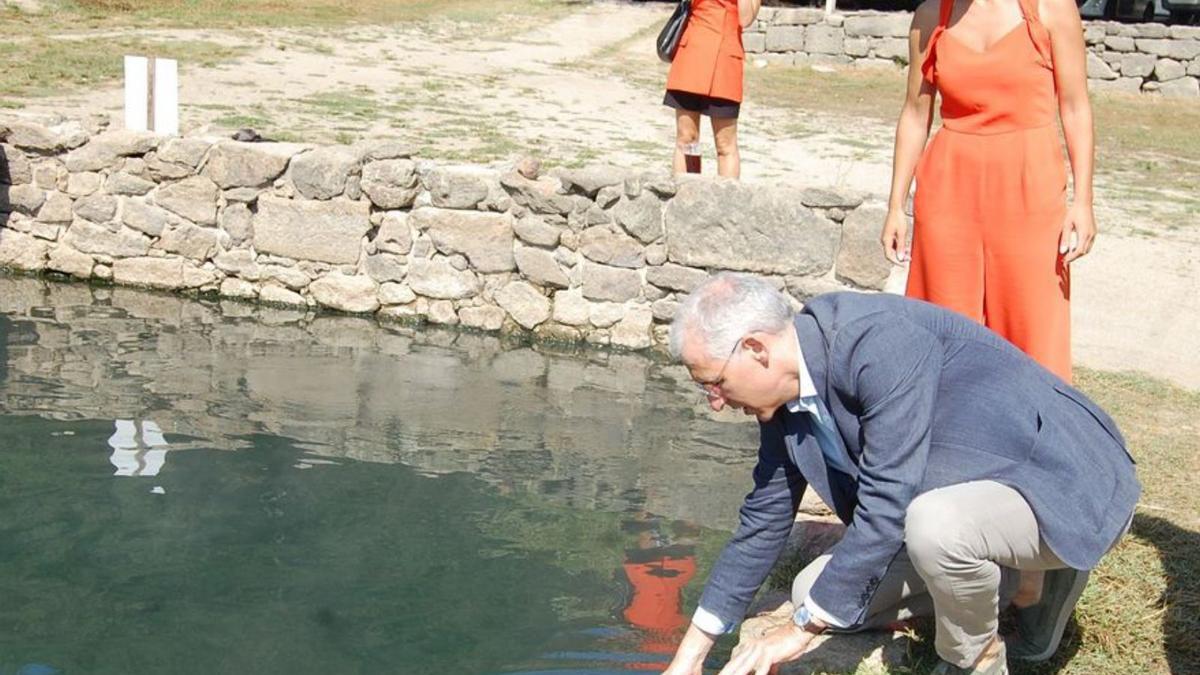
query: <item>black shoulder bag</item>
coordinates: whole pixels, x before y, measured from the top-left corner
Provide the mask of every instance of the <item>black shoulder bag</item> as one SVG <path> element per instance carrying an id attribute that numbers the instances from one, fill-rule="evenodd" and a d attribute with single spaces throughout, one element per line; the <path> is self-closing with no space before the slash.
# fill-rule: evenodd
<path id="1" fill-rule="evenodd" d="M 660 32 L 656 42 L 657 52 L 660 59 L 666 62 L 671 62 L 679 46 L 680 40 L 690 15 L 691 7 L 691 0 L 680 0 L 674 11 Z"/>

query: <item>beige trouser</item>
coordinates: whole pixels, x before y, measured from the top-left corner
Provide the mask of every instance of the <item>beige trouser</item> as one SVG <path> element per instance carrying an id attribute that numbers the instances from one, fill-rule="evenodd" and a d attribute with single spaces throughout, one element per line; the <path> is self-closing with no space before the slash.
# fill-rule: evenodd
<path id="1" fill-rule="evenodd" d="M 1067 567 L 1041 539 L 1035 517 L 1028 503 L 1014 489 L 992 481 L 977 481 L 933 490 L 915 498 L 907 509 L 905 528 L 906 549 L 902 549 L 882 580 L 868 608 L 865 622 L 858 630 L 882 627 L 899 620 L 934 614 L 936 625 L 936 650 L 941 658 L 963 668 L 971 665 L 996 633 L 999 609 L 1007 605 L 1018 588 L 1019 574 L 1014 570 L 1045 570 Z M 792 591 L 793 602 L 800 604 L 831 557 L 825 554 L 797 574 Z"/>

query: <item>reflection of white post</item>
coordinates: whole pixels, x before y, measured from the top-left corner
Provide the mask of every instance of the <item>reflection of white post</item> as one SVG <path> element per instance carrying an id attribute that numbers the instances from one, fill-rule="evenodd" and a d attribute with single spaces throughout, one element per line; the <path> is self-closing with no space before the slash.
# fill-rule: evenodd
<path id="1" fill-rule="evenodd" d="M 148 420 L 137 423 L 132 420 L 115 420 L 115 432 L 107 441 L 112 450 L 109 461 L 116 469 L 114 476 L 153 476 L 158 474 L 165 462 L 168 446 L 160 428 L 155 422 Z"/>
<path id="2" fill-rule="evenodd" d="M 130 56 L 124 56 L 125 87 L 124 108 L 126 129 L 137 131 L 153 131 L 164 134 L 178 134 L 178 69 L 176 60 Z"/>

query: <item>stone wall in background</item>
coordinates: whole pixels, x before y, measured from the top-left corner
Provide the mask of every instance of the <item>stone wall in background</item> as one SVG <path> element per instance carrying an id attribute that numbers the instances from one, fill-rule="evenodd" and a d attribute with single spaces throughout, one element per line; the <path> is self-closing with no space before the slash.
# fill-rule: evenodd
<path id="1" fill-rule="evenodd" d="M 823 10 L 811 8 L 763 8 L 756 22 L 743 35 L 744 46 L 753 59 L 761 59 L 769 63 L 872 66 L 894 67 L 908 62 L 907 36 L 912 17 L 911 13 L 850 12 L 825 15 Z M 1168 26 L 1156 23 L 1128 24 L 1098 21 L 1085 23 L 1085 40 L 1088 47 L 1087 68 L 1089 83 L 1093 89 L 1127 92 L 1157 92 L 1167 96 L 1200 97 L 1200 26 Z"/>
<path id="2" fill-rule="evenodd" d="M 502 168 L 442 164 L 413 158 L 408 147 L 390 140 L 341 146 L 259 143 L 105 130 L 96 121 L 44 124 L 15 116 L 0 122 L 0 267 L 165 289 L 210 292 L 233 298 L 499 331 L 530 332 L 541 338 L 643 349 L 662 344 L 680 298 L 716 270 L 736 270 L 763 274 L 800 301 L 826 289 L 882 288 L 891 272 L 876 242 L 885 211 L 854 195 L 815 187 L 756 185 L 696 177 L 680 179 L 601 166 L 540 174 L 534 159 Z"/>

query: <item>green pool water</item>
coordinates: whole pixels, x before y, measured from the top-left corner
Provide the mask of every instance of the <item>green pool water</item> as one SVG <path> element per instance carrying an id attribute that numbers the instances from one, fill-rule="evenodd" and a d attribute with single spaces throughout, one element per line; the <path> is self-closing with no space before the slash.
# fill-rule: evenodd
<path id="1" fill-rule="evenodd" d="M 613 673 L 662 669 L 747 488 L 757 427 L 709 418 L 677 367 L 637 355 L 592 351 L 557 352 L 477 334 L 382 325 L 370 320 L 32 279 L 0 277 L 0 673 Z"/>

